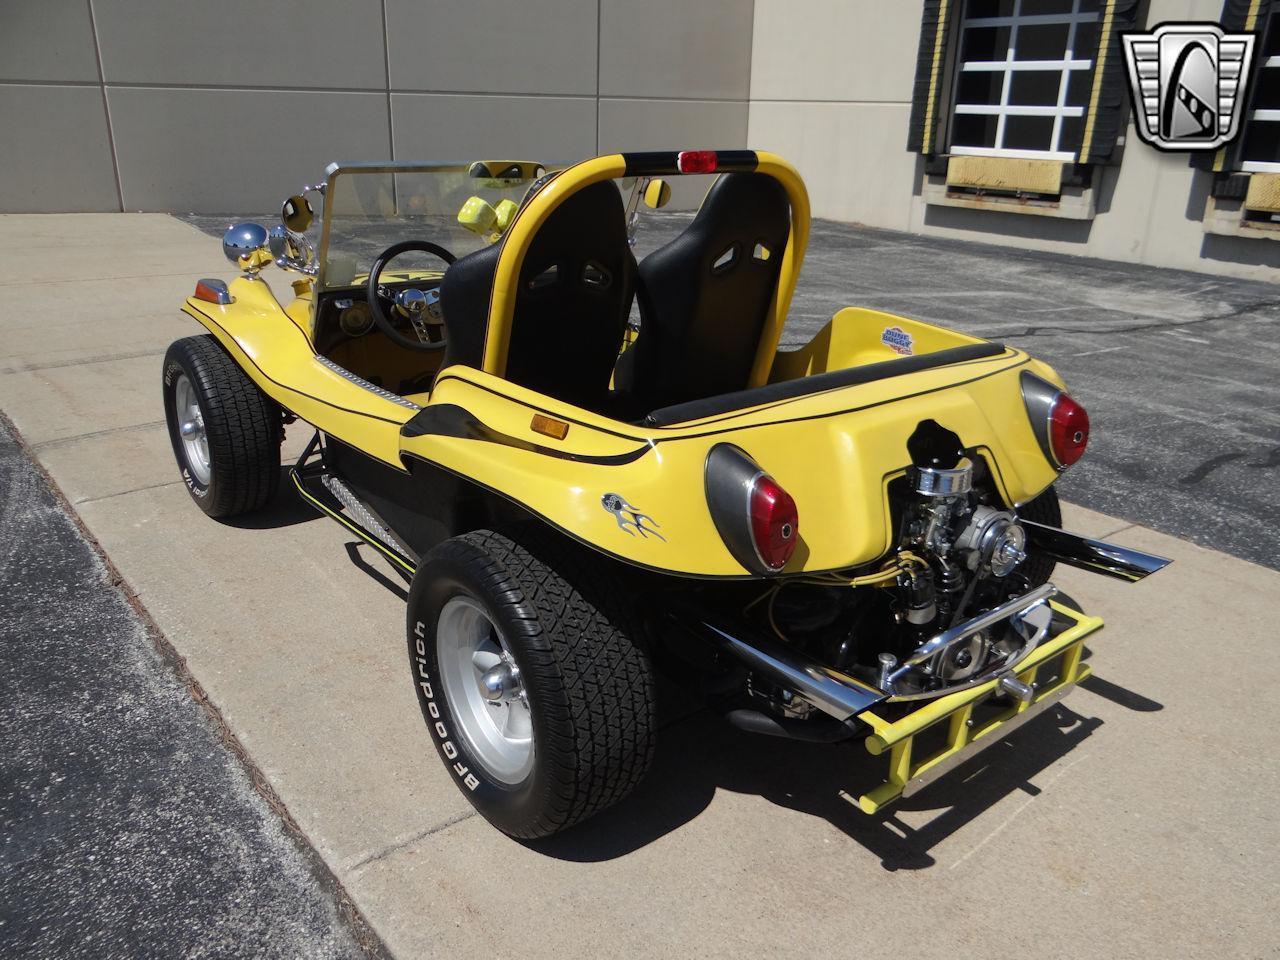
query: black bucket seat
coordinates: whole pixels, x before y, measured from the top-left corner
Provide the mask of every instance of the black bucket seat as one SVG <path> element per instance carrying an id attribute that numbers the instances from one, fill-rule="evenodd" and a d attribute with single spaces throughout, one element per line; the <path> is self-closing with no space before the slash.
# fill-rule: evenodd
<path id="1" fill-rule="evenodd" d="M 678 238 L 647 256 L 639 265 L 641 328 L 636 341 L 619 362 L 618 383 L 638 409 L 646 411 L 745 389 L 778 280 L 781 259 L 790 231 L 790 207 L 784 186 L 766 174 L 735 172 L 721 175 L 708 192 L 696 216 Z"/>
<path id="2" fill-rule="evenodd" d="M 610 180 L 583 188 L 564 200 L 551 214 L 535 235 L 520 270 L 505 376 L 511 382 L 584 408 L 602 411 L 610 405 L 609 385 L 635 292 L 637 267 L 628 242 L 624 207 L 617 186 Z M 441 284 L 441 302 L 447 334 L 446 354 L 441 369 L 457 364 L 481 367 L 491 295 L 501 242 L 457 259 L 447 270 Z"/>

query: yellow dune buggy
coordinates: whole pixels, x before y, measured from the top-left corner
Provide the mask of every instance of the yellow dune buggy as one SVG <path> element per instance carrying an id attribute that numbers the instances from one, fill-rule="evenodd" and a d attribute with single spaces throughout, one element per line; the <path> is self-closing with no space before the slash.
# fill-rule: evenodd
<path id="1" fill-rule="evenodd" d="M 531 162 L 332 164 L 324 181 L 287 200 L 279 226 L 235 225 L 223 245 L 243 277 L 201 281 L 183 309 L 210 332 L 174 343 L 163 364 L 164 400 L 174 451 L 193 499 L 214 518 L 261 508 L 279 485 L 282 424 L 300 418 L 317 431 L 290 475 L 302 496 L 412 577 L 407 622 L 409 664 L 431 740 L 465 796 L 499 829 L 526 839 L 560 831 L 626 796 L 649 768 L 655 744 L 655 669 L 702 677 L 734 725 L 766 735 L 829 742 L 858 738 L 889 762 L 885 782 L 859 798 L 868 814 L 915 790 L 1055 702 L 1084 677 L 1083 639 L 1102 625 L 1059 595 L 1049 578 L 1056 561 L 1135 581 L 1166 561 L 1063 532 L 1052 482 L 1085 451 L 1089 418 L 1051 368 L 1016 349 L 874 310 L 846 307 L 799 350 L 777 346 L 809 238 L 808 195 L 795 169 L 770 153 L 738 150 L 621 153 L 554 170 Z M 713 179 L 700 208 L 677 237 L 636 262 L 632 246 L 642 203 L 659 207 L 682 177 Z M 270 262 L 294 273 L 291 298 L 278 297 L 259 274 Z M 317 241 L 311 196 L 324 201 Z"/>

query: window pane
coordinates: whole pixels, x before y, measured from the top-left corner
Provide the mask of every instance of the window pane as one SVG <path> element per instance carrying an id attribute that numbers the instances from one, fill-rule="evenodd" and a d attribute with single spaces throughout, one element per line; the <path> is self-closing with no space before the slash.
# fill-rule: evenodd
<path id="1" fill-rule="evenodd" d="M 1014 5 L 1014 0 L 968 0 L 965 13 L 968 18 L 977 18 L 1003 16 L 1011 16 Z"/>
<path id="2" fill-rule="evenodd" d="M 1084 116 L 1076 118 L 1064 118 L 1061 125 L 1059 150 L 1074 152 L 1080 150 L 1085 120 Z"/>
<path id="3" fill-rule="evenodd" d="M 1059 92 L 1059 86 L 1062 74 L 1058 71 L 1024 71 L 1013 71 L 1008 103 L 1016 105 L 1056 106 Z"/>
<path id="4" fill-rule="evenodd" d="M 1068 14 L 1072 12 L 1072 0 L 1022 0 L 1020 14 L 1024 16 L 1035 15 L 1060 14 Z"/>
<path id="5" fill-rule="evenodd" d="M 1073 42 L 1073 57 L 1079 59 L 1093 59 L 1097 56 L 1098 34 L 1098 26 L 1096 22 L 1077 23 L 1075 36 Z"/>
<path id="6" fill-rule="evenodd" d="M 1269 20 L 1267 35 L 1260 52 L 1261 59 L 1265 60 L 1271 56 L 1280 55 L 1280 17 L 1273 15 Z"/>
<path id="7" fill-rule="evenodd" d="M 1255 83 L 1251 105 L 1251 109 L 1280 109 L 1280 66 L 1261 70 L 1258 74 Z"/>
<path id="8" fill-rule="evenodd" d="M 1021 26 L 1018 31 L 1015 54 L 1016 60 L 1055 60 L 1062 59 L 1065 53 L 1068 28 L 1068 24 L 1040 24 Z"/>
<path id="9" fill-rule="evenodd" d="M 1081 0 L 1080 7 L 1080 12 L 1100 12 L 1101 0 Z"/>
<path id="10" fill-rule="evenodd" d="M 996 116 L 988 116 L 957 114 L 954 118 L 952 136 L 952 146 L 994 147 L 997 120 Z"/>
<path id="11" fill-rule="evenodd" d="M 975 62 L 1002 61 L 1006 59 L 1010 33 L 1010 29 L 1006 27 L 984 27 L 964 29 L 960 58 L 961 62 Z"/>
<path id="12" fill-rule="evenodd" d="M 1084 107 L 1088 106 L 1091 90 L 1091 71 L 1087 70 L 1071 71 L 1066 100 L 1067 105 Z"/>
<path id="13" fill-rule="evenodd" d="M 1272 122 L 1252 121 L 1246 128 L 1241 157 L 1244 162 L 1259 162 L 1280 163 L 1280 122 Z"/>
<path id="14" fill-rule="evenodd" d="M 1004 73 L 990 71 L 962 72 L 958 83 L 956 99 L 957 104 L 979 104 L 994 105 L 1000 102 Z"/>
<path id="15" fill-rule="evenodd" d="M 1053 117 L 1043 117 L 1009 116 L 1005 120 L 1003 148 L 1014 150 L 1051 150 L 1052 142 Z"/>

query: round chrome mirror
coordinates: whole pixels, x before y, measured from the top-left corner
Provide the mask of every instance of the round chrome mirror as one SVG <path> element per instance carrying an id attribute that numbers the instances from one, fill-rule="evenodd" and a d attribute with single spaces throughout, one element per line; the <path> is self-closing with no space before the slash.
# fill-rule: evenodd
<path id="1" fill-rule="evenodd" d="M 268 237 L 268 230 L 259 224 L 251 222 L 241 222 L 229 227 L 223 236 L 223 251 L 228 260 L 248 273 L 255 273 L 261 269 L 262 264 L 258 264 L 255 269 L 252 263 L 246 264 L 241 262 L 243 258 L 248 258 L 257 251 L 267 255 Z"/>
<path id="2" fill-rule="evenodd" d="M 281 219 L 284 226 L 289 230 L 295 233 L 302 234 L 311 226 L 314 218 L 314 212 L 309 202 L 303 194 L 290 196 L 282 205 Z"/>
<path id="3" fill-rule="evenodd" d="M 318 272 L 315 262 L 314 248 L 304 236 L 293 232 L 283 224 L 272 227 L 268 240 L 269 250 L 277 266 L 283 269 L 296 271 L 313 276 Z"/>

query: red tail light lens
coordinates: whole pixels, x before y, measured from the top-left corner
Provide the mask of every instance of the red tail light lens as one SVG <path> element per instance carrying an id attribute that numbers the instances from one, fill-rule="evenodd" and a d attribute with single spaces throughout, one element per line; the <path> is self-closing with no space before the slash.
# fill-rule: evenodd
<path id="1" fill-rule="evenodd" d="M 791 557 L 798 541 L 798 512 L 793 498 L 771 477 L 761 473 L 752 484 L 750 500 L 750 516 L 752 536 L 756 550 L 761 560 L 771 571 L 781 570 Z"/>
<path id="2" fill-rule="evenodd" d="M 1060 393 L 1055 400 L 1049 413 L 1049 437 L 1052 453 L 1060 466 L 1067 467 L 1078 461 L 1084 453 L 1088 440 L 1090 427 L 1088 415 L 1085 408 L 1065 393 Z"/>
<path id="3" fill-rule="evenodd" d="M 711 173 L 716 172 L 718 159 L 715 151 L 700 150 L 702 151 L 680 151 L 677 158 L 677 166 L 679 171 L 684 174 Z"/>

